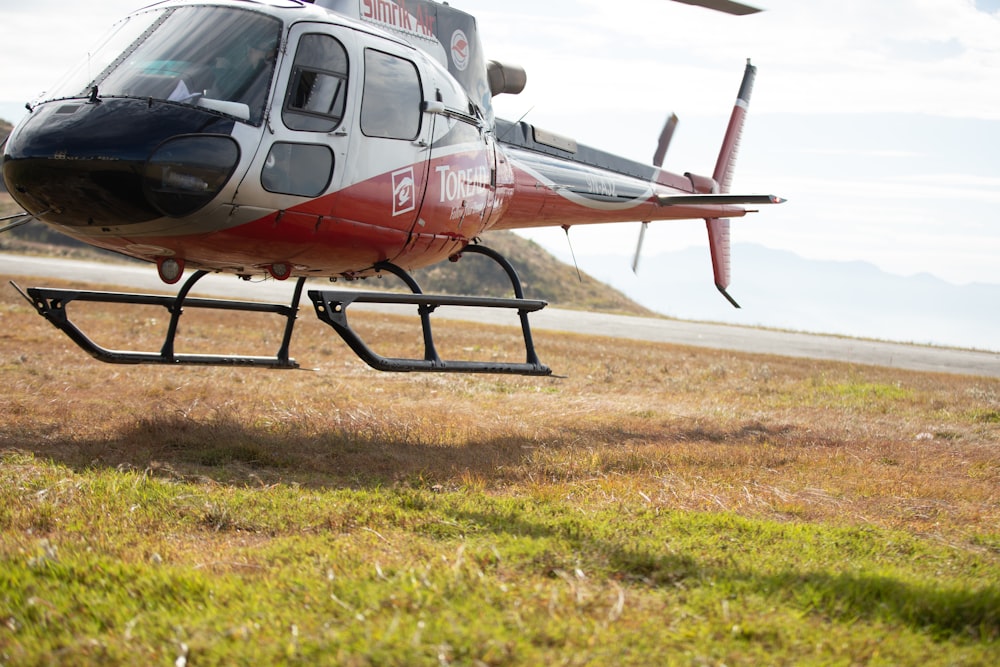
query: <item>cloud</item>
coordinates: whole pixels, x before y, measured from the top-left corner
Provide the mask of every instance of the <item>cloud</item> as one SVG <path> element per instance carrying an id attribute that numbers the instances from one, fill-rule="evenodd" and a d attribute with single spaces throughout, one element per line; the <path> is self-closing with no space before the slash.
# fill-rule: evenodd
<path id="1" fill-rule="evenodd" d="M 51 85 L 72 68 L 116 21 L 146 4 L 140 0 L 103 0 L 99 3 L 68 3 L 51 0 L 39 0 L 28 3 L 5 3 L 0 10 L 0 25 L 4 25 L 4 38 L 0 43 L 0 61 L 12 64 L 4 68 L 3 87 L 0 91 L 0 99 L 27 102 Z"/>
<path id="2" fill-rule="evenodd" d="M 917 112 L 955 116 L 1000 119 L 1000 86 L 994 85 L 1000 66 L 1000 18 L 979 13 L 971 3 L 952 0 L 882 0 L 876 4 L 863 0 L 770 0 L 764 13 L 737 18 L 657 0 L 630 0 L 626 3 L 580 1 L 547 3 L 558 18 L 543 22 L 527 13 L 498 11 L 492 3 L 480 13 L 488 51 L 517 53 L 528 67 L 529 86 L 538 81 L 547 98 L 568 105 L 591 91 L 594 103 L 603 107 L 609 96 L 601 91 L 632 91 L 628 101 L 643 107 L 657 107 L 669 96 L 684 90 L 697 112 L 708 112 L 713 102 L 697 92 L 723 84 L 719 77 L 749 56 L 762 67 L 761 84 L 767 92 L 755 106 L 757 111 L 838 112 Z"/>
<path id="3" fill-rule="evenodd" d="M 710 173 L 747 56 L 760 67 L 734 185 L 737 190 L 774 192 L 792 200 L 735 224 L 738 239 L 760 241 L 810 256 L 868 260 L 900 273 L 930 268 L 957 281 L 993 276 L 1000 237 L 991 224 L 1000 191 L 995 147 L 1000 136 L 1000 0 L 758 0 L 767 11 L 749 17 L 731 17 L 663 0 L 504 0 L 451 0 L 453 5 L 477 17 L 487 57 L 523 64 L 528 72 L 528 86 L 522 95 L 497 97 L 498 116 L 515 119 L 532 109 L 527 120 L 634 159 L 648 161 L 667 111 L 678 111 L 682 122 L 666 160 L 670 170 Z M 118 19 L 145 4 L 145 0 L 111 0 L 86 4 L 38 0 L 0 5 L 5 37 L 0 46 L 0 62 L 7 62 L 0 98 L 24 103 L 57 80 Z M 575 228 L 571 235 L 579 253 L 589 246 L 631 253 L 633 240 L 627 227 Z M 694 222 L 651 226 L 648 251 L 704 242 L 704 223 Z M 547 237 L 547 245 L 565 247 L 564 233 L 556 228 Z"/>

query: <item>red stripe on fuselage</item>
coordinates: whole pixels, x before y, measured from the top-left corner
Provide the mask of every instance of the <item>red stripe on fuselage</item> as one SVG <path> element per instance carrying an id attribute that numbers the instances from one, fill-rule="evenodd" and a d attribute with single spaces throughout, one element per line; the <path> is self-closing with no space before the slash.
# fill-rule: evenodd
<path id="1" fill-rule="evenodd" d="M 515 188 L 501 220 L 495 225 L 494 229 L 506 229 L 638 221 L 695 219 L 744 216 L 746 212 L 742 207 L 727 205 L 684 205 L 664 207 L 656 203 L 655 194 L 692 194 L 690 189 L 667 187 L 665 183 L 680 184 L 681 177 L 661 171 L 656 174 L 656 183 L 647 183 L 635 178 L 603 170 L 573 165 L 574 170 L 583 174 L 576 183 L 560 182 L 560 172 L 567 176 L 566 162 L 545 156 L 530 155 L 530 164 L 514 162 Z M 629 197 L 618 192 L 640 192 L 644 187 L 648 190 L 643 196 Z"/>
<path id="2" fill-rule="evenodd" d="M 128 245 L 160 246 L 193 265 L 225 271 L 253 273 L 275 262 L 293 263 L 296 273 L 323 276 L 357 274 L 386 259 L 410 269 L 430 265 L 451 256 L 496 220 L 494 178 L 486 150 L 455 149 L 431 161 L 426 184 L 421 178 L 425 165 L 413 165 L 412 176 L 416 180 L 411 208 L 404 206 L 393 196 L 399 181 L 393 177 L 406 167 L 381 174 L 282 211 L 274 211 L 248 223 L 200 234 L 160 235 L 131 239 L 101 239 L 107 247 L 128 253 Z"/>

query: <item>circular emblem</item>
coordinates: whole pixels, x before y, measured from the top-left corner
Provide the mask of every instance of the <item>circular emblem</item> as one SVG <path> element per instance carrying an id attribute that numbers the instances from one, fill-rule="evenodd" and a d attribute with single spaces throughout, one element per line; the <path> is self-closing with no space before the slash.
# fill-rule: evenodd
<path id="1" fill-rule="evenodd" d="M 470 46 L 467 38 L 465 34 L 462 30 L 457 30 L 452 34 L 451 41 L 451 50 L 452 60 L 456 68 L 460 71 L 464 71 L 468 66 L 470 54 Z"/>

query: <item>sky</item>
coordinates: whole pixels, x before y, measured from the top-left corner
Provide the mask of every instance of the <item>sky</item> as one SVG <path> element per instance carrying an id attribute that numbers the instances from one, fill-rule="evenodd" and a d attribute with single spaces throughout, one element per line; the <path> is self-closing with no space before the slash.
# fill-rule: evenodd
<path id="1" fill-rule="evenodd" d="M 734 221 L 734 241 L 788 250 L 810 259 L 863 260 L 898 276 L 929 273 L 957 284 L 1000 280 L 1000 0 L 758 0 L 762 14 L 735 17 L 662 0 L 451 0 L 451 5 L 477 16 L 487 58 L 520 64 L 526 69 L 529 83 L 522 94 L 495 98 L 497 116 L 527 121 L 592 146 L 649 163 L 663 122 L 672 111 L 681 119 L 664 167 L 671 171 L 711 174 L 747 57 L 759 68 L 732 188 L 733 192 L 777 194 L 789 202 Z M 115 20 L 144 4 L 141 0 L 103 0 L 99 4 L 36 0 L 0 5 L 0 116 L 15 121 L 24 114 L 23 105 L 61 76 Z M 574 226 L 569 235 L 575 255 L 620 253 L 627 268 L 640 227 L 636 225 Z M 647 235 L 644 256 L 706 243 L 703 222 L 654 222 Z M 567 246 L 563 230 L 530 231 L 529 236 L 564 257 Z"/>
<path id="2" fill-rule="evenodd" d="M 734 241 L 757 243 L 815 259 L 864 260 L 897 275 L 930 273 L 955 283 L 1000 282 L 1000 3 L 958 0 L 759 0 L 762 14 L 734 17 L 661 0 L 574 1 L 506 2 L 502 12 L 486 1 L 477 13 L 489 57 L 524 64 L 529 83 L 522 95 L 497 97 L 498 115 L 525 119 L 594 146 L 649 162 L 660 127 L 671 110 L 681 118 L 664 166 L 671 171 L 711 174 L 747 57 L 759 68 L 731 190 L 781 195 L 789 202 L 734 221 Z M 639 230 L 573 228 L 569 236 L 577 256 L 618 248 L 630 255 Z M 706 243 L 703 223 L 651 224 L 643 254 Z M 547 245 L 567 244 L 561 229 L 537 237 Z"/>

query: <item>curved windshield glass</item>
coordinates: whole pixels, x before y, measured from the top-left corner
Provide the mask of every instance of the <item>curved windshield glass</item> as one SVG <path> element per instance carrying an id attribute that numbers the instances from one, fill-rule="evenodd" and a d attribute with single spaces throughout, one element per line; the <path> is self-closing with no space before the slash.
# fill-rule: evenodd
<path id="1" fill-rule="evenodd" d="M 152 10 L 131 15 L 114 25 L 88 52 L 85 58 L 52 87 L 41 96 L 41 100 L 63 99 L 83 96 L 87 94 L 97 78 L 103 74 L 149 30 L 158 21 L 163 19 L 164 10 Z"/>
<path id="2" fill-rule="evenodd" d="M 47 97 L 51 99 L 89 95 L 92 87 L 97 86 L 99 97 L 140 97 L 192 105 L 225 113 L 257 125 L 261 123 L 274 69 L 281 28 L 280 20 L 257 13 L 231 8 L 193 6 L 141 13 L 118 25 L 93 54 Z"/>

